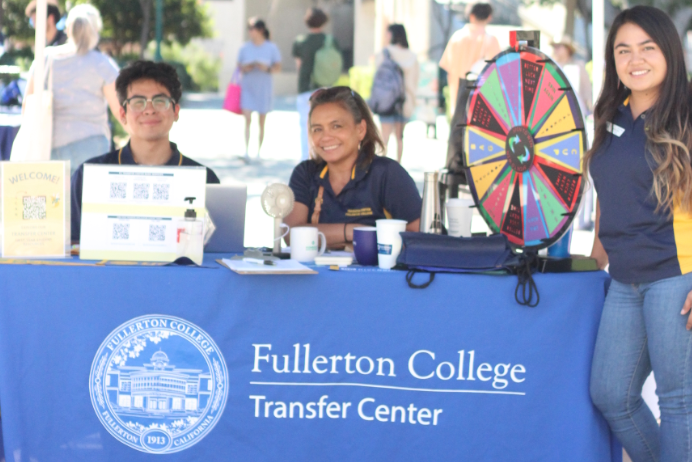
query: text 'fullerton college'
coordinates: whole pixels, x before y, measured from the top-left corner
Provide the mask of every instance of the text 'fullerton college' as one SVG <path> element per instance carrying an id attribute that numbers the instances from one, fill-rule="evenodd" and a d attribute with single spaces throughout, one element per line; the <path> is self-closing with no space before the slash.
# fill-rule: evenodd
<path id="1" fill-rule="evenodd" d="M 254 359 L 252 372 L 257 373 L 271 372 L 277 374 L 353 374 L 366 376 L 371 375 L 390 377 L 397 377 L 397 366 L 393 359 L 381 357 L 374 359 L 368 356 L 356 356 L 349 352 L 341 355 L 312 355 L 310 344 L 301 345 L 297 343 L 292 346 L 291 354 L 272 354 L 272 344 L 254 344 Z M 504 390 L 512 383 L 519 384 L 525 381 L 526 369 L 523 364 L 477 362 L 475 350 L 467 351 L 463 349 L 444 357 L 444 361 L 438 360 L 435 352 L 423 349 L 411 353 L 405 368 L 410 376 L 418 380 L 460 381 L 477 382 L 497 390 Z"/>

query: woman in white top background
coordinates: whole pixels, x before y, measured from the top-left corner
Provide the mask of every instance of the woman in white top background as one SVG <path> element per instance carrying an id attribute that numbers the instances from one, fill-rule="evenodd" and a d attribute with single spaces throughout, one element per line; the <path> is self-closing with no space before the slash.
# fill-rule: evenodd
<path id="1" fill-rule="evenodd" d="M 120 106 L 115 89 L 115 83 L 119 70 L 114 61 L 97 49 L 102 23 L 100 13 L 93 5 L 81 4 L 74 7 L 69 11 L 66 22 L 67 44 L 45 50 L 52 59 L 53 85 L 53 126 L 51 160 L 71 160 L 71 174 L 86 160 L 110 151 L 111 141 L 111 133 L 108 124 L 107 104 L 113 114 L 118 114 Z M 34 92 L 35 79 L 33 73 L 28 82 L 25 97 Z"/>
<path id="2" fill-rule="evenodd" d="M 405 125 L 410 119 L 415 108 L 416 94 L 419 76 L 419 65 L 416 54 L 410 50 L 404 25 L 399 24 L 391 24 L 386 30 L 386 40 L 389 44 L 385 48 L 403 72 L 405 91 L 405 100 L 401 114 L 379 115 L 383 141 L 387 146 L 391 133 L 395 136 L 397 144 L 397 162 L 401 162 L 403 150 L 403 134 Z M 375 56 L 375 63 L 377 70 L 385 56 L 382 52 Z"/>

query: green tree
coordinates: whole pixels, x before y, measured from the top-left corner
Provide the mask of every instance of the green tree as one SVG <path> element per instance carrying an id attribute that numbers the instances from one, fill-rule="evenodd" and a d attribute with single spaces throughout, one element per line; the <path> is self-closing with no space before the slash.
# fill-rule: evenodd
<path id="1" fill-rule="evenodd" d="M 118 56 L 126 43 L 140 43 L 143 54 L 148 42 L 154 39 L 154 31 L 155 13 L 153 0 L 81 0 L 77 3 L 91 3 L 100 10 L 104 24 L 102 35 L 105 39 L 110 39 Z M 194 37 L 210 37 L 212 33 L 211 20 L 204 5 L 197 0 L 163 0 L 163 41 L 168 44 L 175 42 L 185 45 Z"/>
<path id="2" fill-rule="evenodd" d="M 155 0 L 77 0 L 74 4 L 91 3 L 100 11 L 104 25 L 102 37 L 112 43 L 116 55 L 120 55 L 124 45 L 130 43 L 141 43 L 144 51 L 148 42 L 154 39 Z M 204 4 L 196 0 L 163 0 L 163 41 L 168 44 L 175 42 L 185 45 L 194 37 L 210 37 L 212 33 L 211 19 Z M 33 42 L 34 32 L 23 13 L 29 0 L 0 0 L 0 19 L 5 35 L 19 41 Z M 61 8 L 64 12 L 65 0 L 60 0 Z"/>

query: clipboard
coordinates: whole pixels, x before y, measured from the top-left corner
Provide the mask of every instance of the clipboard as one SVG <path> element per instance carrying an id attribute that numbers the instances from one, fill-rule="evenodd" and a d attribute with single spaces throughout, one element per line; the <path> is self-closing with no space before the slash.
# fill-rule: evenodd
<path id="1" fill-rule="evenodd" d="M 318 272 L 294 260 L 278 260 L 274 266 L 260 265 L 259 264 L 246 262 L 242 260 L 218 259 L 217 262 L 223 266 L 238 274 L 247 275 L 313 275 L 318 274 Z"/>

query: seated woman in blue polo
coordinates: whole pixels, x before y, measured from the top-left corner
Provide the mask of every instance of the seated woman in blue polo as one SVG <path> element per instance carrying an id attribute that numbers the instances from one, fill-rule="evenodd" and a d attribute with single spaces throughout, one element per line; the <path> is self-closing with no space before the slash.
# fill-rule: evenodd
<path id="1" fill-rule="evenodd" d="M 406 220 L 408 231 L 418 231 L 421 211 L 421 197 L 413 180 L 405 169 L 394 160 L 376 155 L 378 150 L 383 151 L 384 147 L 367 105 L 361 96 L 347 87 L 335 87 L 316 91 L 310 99 L 309 128 L 309 137 L 312 148 L 312 158 L 301 163 L 294 169 L 289 184 L 295 195 L 294 209 L 284 222 L 290 227 L 310 225 L 315 226 L 324 233 L 329 247 L 339 247 L 345 243 L 352 243 L 352 230 L 359 226 L 374 226 L 377 219 L 390 218 Z"/>

